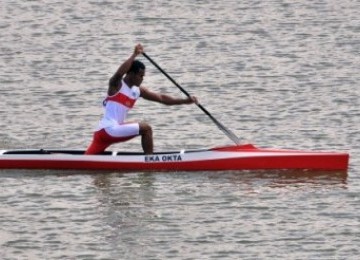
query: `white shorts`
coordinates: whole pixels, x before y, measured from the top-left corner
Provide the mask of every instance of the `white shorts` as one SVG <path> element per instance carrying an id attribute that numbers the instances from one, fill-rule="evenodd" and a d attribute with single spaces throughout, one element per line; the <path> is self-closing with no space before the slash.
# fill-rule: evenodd
<path id="1" fill-rule="evenodd" d="M 140 127 L 138 123 L 124 123 L 126 124 L 116 125 L 110 126 L 103 129 L 111 136 L 116 137 L 126 137 L 135 136 L 139 135 Z"/>

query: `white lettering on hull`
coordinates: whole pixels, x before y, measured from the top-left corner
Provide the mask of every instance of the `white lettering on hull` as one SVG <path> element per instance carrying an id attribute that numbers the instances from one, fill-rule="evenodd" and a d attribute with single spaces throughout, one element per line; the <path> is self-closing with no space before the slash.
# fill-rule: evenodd
<path id="1" fill-rule="evenodd" d="M 177 162 L 182 161 L 182 158 L 180 154 L 171 154 L 167 155 L 149 155 L 145 156 L 145 162 Z"/>

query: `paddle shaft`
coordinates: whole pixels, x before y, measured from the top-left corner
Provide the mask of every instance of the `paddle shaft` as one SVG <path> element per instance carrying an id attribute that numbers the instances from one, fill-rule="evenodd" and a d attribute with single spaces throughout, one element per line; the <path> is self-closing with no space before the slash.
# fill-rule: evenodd
<path id="1" fill-rule="evenodd" d="M 216 124 L 218 128 L 222 131 L 236 144 L 240 144 L 240 140 L 233 132 L 228 129 L 213 116 L 210 113 L 210 112 L 205 109 L 201 104 L 197 103 L 196 105 Z M 154 61 L 145 53 L 143 51 L 143 56 L 147 59 L 164 75 L 177 87 L 188 97 L 190 97 L 190 94 L 182 87 L 171 77 Z"/>

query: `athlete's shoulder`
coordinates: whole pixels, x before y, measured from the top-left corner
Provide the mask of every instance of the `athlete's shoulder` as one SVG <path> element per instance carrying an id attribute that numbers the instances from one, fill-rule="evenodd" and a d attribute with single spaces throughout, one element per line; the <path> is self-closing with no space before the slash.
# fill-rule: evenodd
<path id="1" fill-rule="evenodd" d="M 109 84 L 108 90 L 107 94 L 110 96 L 115 95 L 120 90 L 122 86 L 122 82 L 121 81 L 116 85 Z"/>

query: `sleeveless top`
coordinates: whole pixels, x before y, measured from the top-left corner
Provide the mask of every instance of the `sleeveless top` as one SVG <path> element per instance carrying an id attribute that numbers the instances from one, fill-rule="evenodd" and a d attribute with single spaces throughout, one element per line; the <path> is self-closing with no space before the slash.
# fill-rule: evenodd
<path id="1" fill-rule="evenodd" d="M 104 110 L 104 114 L 101 120 L 97 129 L 98 130 L 111 126 L 118 124 L 123 124 L 126 118 L 128 112 L 134 105 L 137 100 L 140 96 L 140 88 L 136 86 L 132 86 L 131 89 L 122 79 L 122 84 L 120 90 L 115 94 L 111 96 L 107 96 L 103 102 Z"/>

